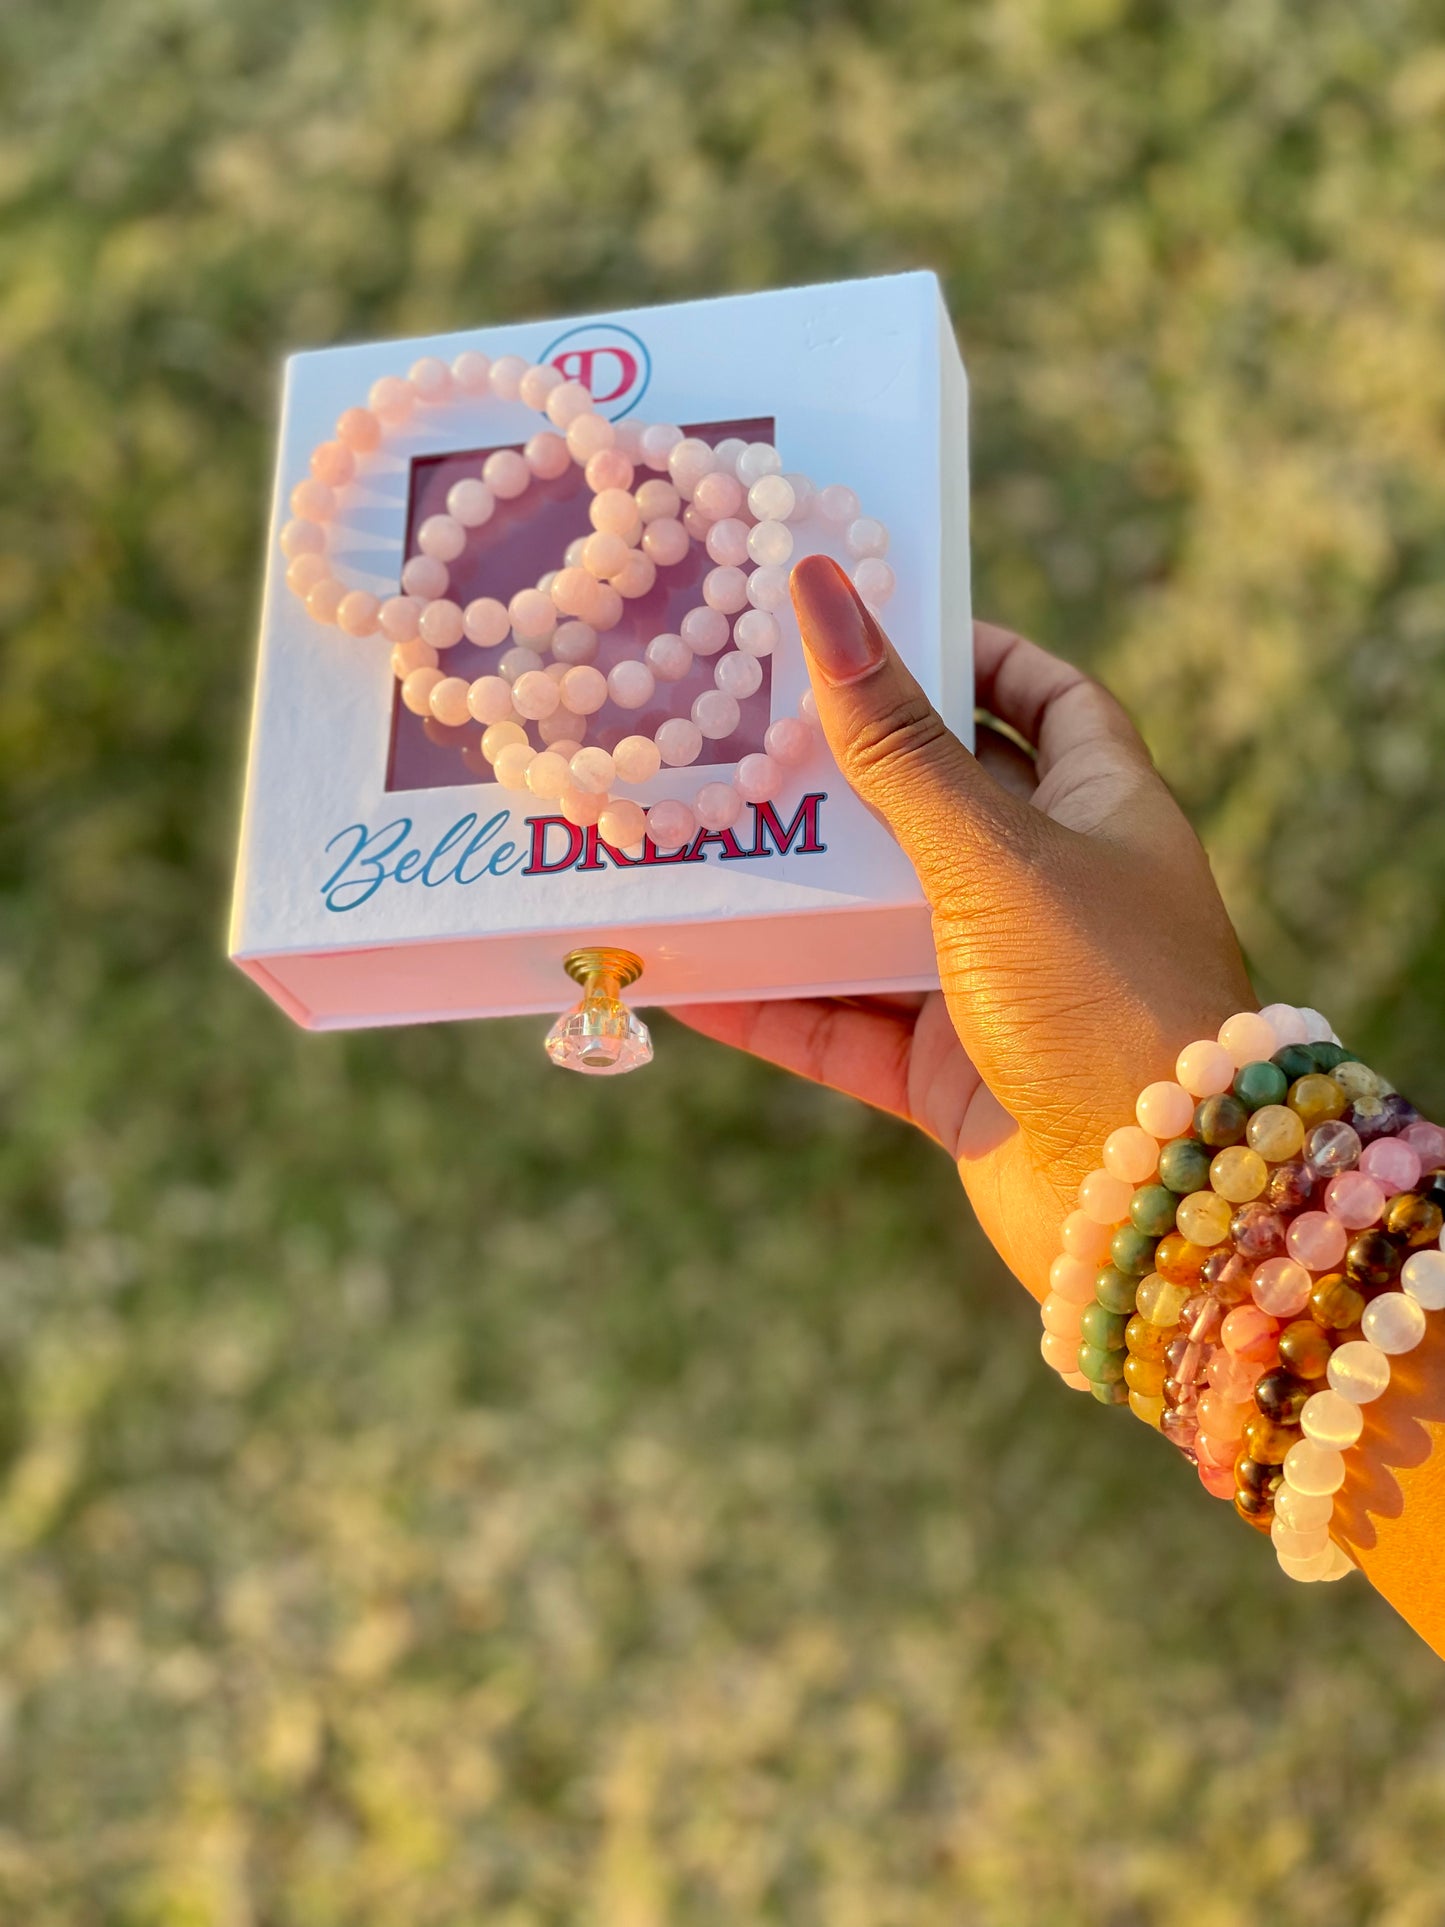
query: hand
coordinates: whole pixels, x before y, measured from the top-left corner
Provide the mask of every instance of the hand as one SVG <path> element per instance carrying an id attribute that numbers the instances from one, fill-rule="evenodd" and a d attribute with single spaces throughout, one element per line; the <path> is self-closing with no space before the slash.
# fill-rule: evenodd
<path id="1" fill-rule="evenodd" d="M 983 623 L 974 625 L 978 705 L 1036 748 L 1036 764 L 998 733 L 983 730 L 976 758 L 947 729 L 843 573 L 828 557 L 810 556 L 793 570 L 792 589 L 824 731 L 842 772 L 911 858 L 931 908 L 942 991 L 911 998 L 813 999 L 682 1007 L 675 1014 L 694 1028 L 910 1120 L 948 1149 L 984 1230 L 1014 1274 L 1040 1299 L 1080 1179 L 1098 1165 L 1105 1136 L 1131 1118 L 1142 1085 L 1171 1074 L 1177 1051 L 1255 1002 L 1238 946 L 1203 850 L 1122 708 L 1097 682 L 1015 634 Z"/>

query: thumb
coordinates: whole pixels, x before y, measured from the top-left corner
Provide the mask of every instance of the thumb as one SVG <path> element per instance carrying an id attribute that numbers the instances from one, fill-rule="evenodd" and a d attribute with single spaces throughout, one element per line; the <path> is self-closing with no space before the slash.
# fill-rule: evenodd
<path id="1" fill-rule="evenodd" d="M 821 722 L 833 755 L 855 792 L 887 823 L 912 863 L 934 910 L 955 900 L 966 882 L 976 905 L 981 881 L 1017 871 L 1036 854 L 1049 828 L 1046 819 L 991 778 L 940 717 L 843 570 L 829 557 L 817 553 L 801 559 L 791 573 L 791 593 L 807 655 Z"/>

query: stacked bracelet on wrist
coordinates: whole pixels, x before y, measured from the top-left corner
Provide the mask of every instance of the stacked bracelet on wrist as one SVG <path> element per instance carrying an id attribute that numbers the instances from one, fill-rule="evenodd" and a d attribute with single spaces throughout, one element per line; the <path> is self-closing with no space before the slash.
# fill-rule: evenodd
<path id="1" fill-rule="evenodd" d="M 1279 1004 L 1230 1018 L 1214 1040 L 1195 1042 L 1178 1055 L 1174 1080 L 1149 1085 L 1137 1099 L 1136 1122 L 1113 1132 L 1064 1226 L 1043 1309 L 1043 1355 L 1068 1383 L 1107 1404 L 1122 1404 L 1173 1441 L 1195 1465 L 1206 1488 L 1272 1537 L 1282 1569 L 1301 1581 L 1341 1578 L 1353 1564 L 1328 1535 L 1334 1496 L 1346 1476 L 1344 1457 L 1363 1429 L 1362 1407 L 1386 1390 L 1392 1356 L 1413 1350 L 1425 1333 L 1427 1312 L 1445 1308 L 1445 1129 L 1427 1121 L 1380 1076 L 1343 1048 L 1319 1013 Z"/>

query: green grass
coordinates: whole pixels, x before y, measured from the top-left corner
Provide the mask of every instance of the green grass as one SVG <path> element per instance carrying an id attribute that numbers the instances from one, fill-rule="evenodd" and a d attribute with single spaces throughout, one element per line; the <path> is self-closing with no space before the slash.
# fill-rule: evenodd
<path id="1" fill-rule="evenodd" d="M 1035 1318 L 974 1234 L 948 1165 L 897 1126 L 716 1051 L 663 1022 L 653 1071 L 600 1090 L 548 1070 L 532 1023 L 314 1039 L 297 1033 L 221 959 L 279 359 L 292 346 L 923 264 L 942 272 L 974 379 L 978 605 L 1100 669 L 1126 697 L 1205 836 L 1266 992 L 1318 1003 L 1438 1114 L 1445 1105 L 1445 474 L 1439 308 L 1445 273 L 1445 49 L 1434 9 L 1399 2 L 1173 9 L 1108 0 L 768 4 L 766 0 L 341 0 L 298 10 L 268 0 L 13 1 L 0 18 L 0 625 L 0 955 L 0 1187 L 0 1918 L 34 1927 L 695 1927 L 750 1922 L 837 1927 L 1434 1926 L 1442 1917 L 1445 1725 L 1438 1663 L 1364 1586 L 1291 1590 L 1261 1547 L 1140 1432 L 1056 1391 L 1037 1359 Z"/>

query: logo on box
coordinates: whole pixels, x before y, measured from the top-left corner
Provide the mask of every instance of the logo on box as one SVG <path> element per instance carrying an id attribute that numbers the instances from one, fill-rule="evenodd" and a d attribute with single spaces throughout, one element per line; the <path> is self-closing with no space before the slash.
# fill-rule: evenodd
<path id="1" fill-rule="evenodd" d="M 578 380 L 588 387 L 599 411 L 616 421 L 633 410 L 642 399 L 651 378 L 651 356 L 643 340 L 631 330 L 614 323 L 588 323 L 569 330 L 555 339 L 544 352 L 542 360 L 557 368 L 565 378 Z"/>

